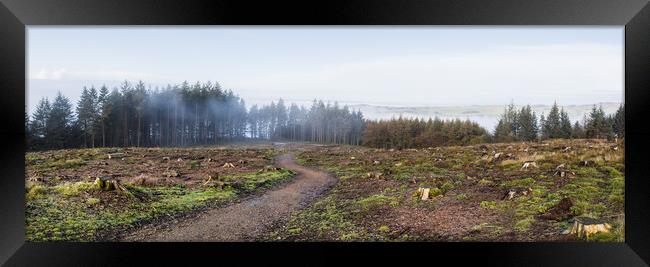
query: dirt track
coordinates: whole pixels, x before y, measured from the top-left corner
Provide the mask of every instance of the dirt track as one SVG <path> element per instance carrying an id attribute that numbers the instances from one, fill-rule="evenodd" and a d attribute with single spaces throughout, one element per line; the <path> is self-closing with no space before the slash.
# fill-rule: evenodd
<path id="1" fill-rule="evenodd" d="M 297 172 L 298 176 L 291 182 L 279 188 L 268 191 L 261 195 L 246 198 L 239 202 L 228 206 L 207 211 L 194 218 L 183 220 L 179 223 L 167 226 L 147 226 L 125 237 L 122 241 L 251 241 L 268 231 L 271 227 L 282 224 L 292 212 L 297 210 L 313 200 L 335 183 L 336 179 L 326 173 L 301 166 L 295 163 L 291 154 L 283 154 L 276 159 L 277 165 Z"/>

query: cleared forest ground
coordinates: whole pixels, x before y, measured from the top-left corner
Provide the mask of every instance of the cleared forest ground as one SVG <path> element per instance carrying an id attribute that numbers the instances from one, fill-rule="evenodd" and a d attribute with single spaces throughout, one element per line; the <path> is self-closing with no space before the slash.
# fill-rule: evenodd
<path id="1" fill-rule="evenodd" d="M 299 165 L 330 172 L 337 182 L 329 191 L 312 195 L 316 200 L 307 206 L 301 204 L 282 214 L 285 218 L 260 232 L 245 240 L 289 241 L 558 241 L 579 240 L 573 235 L 563 233 L 575 217 L 589 217 L 612 224 L 612 232 L 591 236 L 589 240 L 624 241 L 624 142 L 615 143 L 602 140 L 552 140 L 539 143 L 509 143 L 456 147 L 396 150 L 359 147 L 304 144 L 237 145 L 225 147 L 181 148 L 112 148 L 61 150 L 26 153 L 26 215 L 27 241 L 71 240 L 80 241 L 118 240 L 144 225 L 153 226 L 165 224 L 177 230 L 182 222 L 191 223 L 193 218 L 222 214 L 244 197 L 258 194 L 254 199 L 268 199 L 273 192 L 282 192 L 296 176 L 292 169 L 302 173 L 315 171 L 293 164 L 288 169 L 276 167 L 274 158 L 291 152 Z M 94 183 L 97 178 L 117 180 L 128 192 L 99 189 Z M 416 193 L 419 187 L 430 187 L 430 199 L 422 200 Z M 244 215 L 233 216 L 243 221 L 260 216 Z M 301 186 L 291 194 L 304 194 Z M 251 207 L 250 212 L 264 212 Z M 266 190 L 284 184 L 280 189 Z"/>
<path id="2" fill-rule="evenodd" d="M 142 225 L 173 221 L 179 216 L 226 204 L 243 196 L 264 190 L 291 179 L 295 174 L 289 170 L 273 166 L 277 151 L 270 145 L 194 148 L 113 148 L 58 150 L 26 153 L 26 238 L 30 241 L 49 241 L 70 240 L 77 241 L 114 240 L 117 235 Z M 95 185 L 95 180 L 100 177 L 104 179 L 117 180 L 129 193 L 116 190 L 103 191 Z M 115 156 L 108 159 L 109 153 Z"/>
<path id="3" fill-rule="evenodd" d="M 624 142 L 615 143 L 602 140 L 553 140 L 540 143 L 511 143 L 401 150 L 374 149 L 346 146 L 301 147 L 297 155 L 299 163 L 329 171 L 340 179 L 339 183 L 326 195 L 309 208 L 294 214 L 287 225 L 266 236 L 270 240 L 300 241 L 305 240 L 340 240 L 363 241 L 375 240 L 398 241 L 556 241 L 580 240 L 574 235 L 565 234 L 575 216 L 595 218 L 613 225 L 611 232 L 593 235 L 588 240 L 607 241 L 624 241 Z M 419 187 L 431 187 L 431 200 L 421 200 L 415 193 Z M 511 199 L 508 192 L 512 190 L 516 192 Z"/>

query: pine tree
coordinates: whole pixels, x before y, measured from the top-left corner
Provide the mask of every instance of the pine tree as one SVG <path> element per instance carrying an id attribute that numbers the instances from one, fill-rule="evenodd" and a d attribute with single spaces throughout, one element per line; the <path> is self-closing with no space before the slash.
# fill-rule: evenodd
<path id="1" fill-rule="evenodd" d="M 30 130 L 32 138 L 32 147 L 35 149 L 42 149 L 46 148 L 47 128 L 47 124 L 51 111 L 51 107 L 48 99 L 44 97 L 39 102 L 34 113 L 30 122 Z"/>
<path id="2" fill-rule="evenodd" d="M 101 138 L 103 148 L 106 146 L 106 126 L 111 110 L 111 104 L 108 100 L 109 92 L 107 87 L 104 84 L 100 89 L 98 99 L 97 109 L 98 107 L 97 115 L 98 125 L 100 129 L 101 133 Z"/>
<path id="3" fill-rule="evenodd" d="M 517 137 L 518 137 L 518 140 L 527 141 L 531 141 L 536 140 L 538 132 L 537 118 L 531 107 L 528 105 L 522 108 L 517 116 L 518 120 L 519 129 Z"/>
<path id="4" fill-rule="evenodd" d="M 543 136 L 548 139 L 562 138 L 560 111 L 556 101 L 553 105 L 551 110 L 546 118 L 544 125 L 542 127 L 543 132 Z"/>
<path id="5" fill-rule="evenodd" d="M 608 138 L 612 135 L 611 124 L 607 119 L 605 113 L 602 108 L 602 106 L 598 107 L 598 108 L 594 105 L 590 114 L 589 115 L 588 123 L 585 127 L 586 137 L 589 138 L 598 138 L 596 139 Z"/>
<path id="6" fill-rule="evenodd" d="M 585 132 L 583 126 L 579 123 L 581 122 L 576 121 L 572 128 L 572 133 L 571 137 L 574 138 L 578 139 L 581 138 L 585 138 Z"/>
<path id="7" fill-rule="evenodd" d="M 59 91 L 51 106 L 50 113 L 47 120 L 46 125 L 47 140 L 46 147 L 57 149 L 70 147 L 75 144 L 75 133 L 73 116 L 72 107 L 68 98 L 62 95 Z"/>
<path id="8" fill-rule="evenodd" d="M 560 113 L 560 132 L 559 137 L 567 139 L 571 138 L 572 134 L 572 129 L 571 122 L 568 116 L 567 112 L 565 112 L 563 108 Z"/>
<path id="9" fill-rule="evenodd" d="M 614 115 L 612 121 L 612 127 L 615 134 L 620 138 L 624 138 L 625 134 L 625 123 L 624 106 L 625 105 L 621 104 Z"/>

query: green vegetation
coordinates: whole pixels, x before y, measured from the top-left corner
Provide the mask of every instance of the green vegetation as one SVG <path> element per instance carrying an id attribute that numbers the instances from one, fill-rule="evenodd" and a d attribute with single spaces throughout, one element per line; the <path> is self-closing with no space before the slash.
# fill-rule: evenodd
<path id="1" fill-rule="evenodd" d="M 271 149 L 249 150 L 217 150 L 206 148 L 177 150 L 167 149 L 129 149 L 119 150 L 133 153 L 129 160 L 109 160 L 110 164 L 97 164 L 106 160 L 105 154 L 108 149 L 81 149 L 28 153 L 26 157 L 28 176 L 39 178 L 34 181 L 26 180 L 26 238 L 30 241 L 82 241 L 105 240 L 104 236 L 126 230 L 136 225 L 171 216 L 178 216 L 190 211 L 221 204 L 249 193 L 267 189 L 293 177 L 294 173 L 286 169 L 261 171 L 262 167 L 271 164 L 271 160 L 257 159 L 256 155 L 273 157 L 278 153 Z M 122 185 L 129 193 L 116 190 L 104 191 L 95 184 L 93 174 L 117 169 L 123 165 L 122 175 L 129 177 L 137 177 L 136 173 L 145 172 L 150 174 L 147 179 L 164 181 L 169 183 L 134 184 L 130 179 L 120 179 Z M 224 169 L 220 167 L 223 163 L 196 160 L 163 162 L 155 166 L 150 165 L 153 159 L 159 159 L 161 155 L 169 155 L 176 152 L 180 153 L 171 158 L 180 158 L 203 153 L 215 158 L 221 155 L 229 160 L 244 157 L 253 157 L 240 168 Z M 203 182 L 208 173 L 221 173 L 216 180 L 227 185 L 220 187 Z M 188 174 L 201 181 L 186 183 L 193 181 L 181 177 Z M 69 170 L 73 165 L 77 168 L 70 174 Z M 172 170 L 176 173 L 173 175 L 164 175 Z M 174 164 L 175 168 L 168 168 L 169 164 Z M 206 162 L 204 167 L 200 162 Z"/>
<path id="2" fill-rule="evenodd" d="M 445 240 L 489 240 L 534 241 L 542 237 L 554 240 L 567 240 L 561 233 L 571 225 L 567 221 L 576 216 L 588 216 L 608 221 L 624 213 L 624 180 L 623 149 L 615 150 L 611 147 L 623 145 L 603 140 L 549 140 L 541 143 L 533 142 L 490 144 L 475 146 L 393 150 L 341 146 L 306 149 L 296 156 L 306 165 L 327 170 L 342 179 L 325 198 L 312 207 L 293 215 L 287 229 L 300 228 L 300 233 L 290 233 L 285 230 L 278 230 L 269 238 L 276 240 L 437 240 L 443 235 Z M 593 236 L 589 241 L 623 240 L 624 222 L 613 223 L 612 233 Z M 553 211 L 563 213 L 557 220 L 542 218 L 550 213 L 563 198 L 569 198 L 573 204 L 567 210 Z M 418 187 L 429 187 L 431 200 L 424 201 L 416 197 Z M 564 178 L 555 173 L 557 167 L 563 163 L 567 172 Z M 523 162 L 536 161 L 537 167 L 522 169 Z M 583 164 L 584 159 L 603 157 L 598 163 Z M 510 190 L 516 191 L 511 200 L 503 195 Z M 494 160 L 494 153 L 502 153 L 498 160 Z M 447 229 L 455 229 L 450 235 Z M 570 146 L 568 153 L 562 151 Z M 549 236 L 541 233 L 555 233 Z"/>

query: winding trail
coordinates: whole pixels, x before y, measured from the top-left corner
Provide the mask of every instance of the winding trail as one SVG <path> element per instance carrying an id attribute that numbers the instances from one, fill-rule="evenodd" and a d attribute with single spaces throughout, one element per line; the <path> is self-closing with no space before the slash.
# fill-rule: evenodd
<path id="1" fill-rule="evenodd" d="M 298 173 L 296 177 L 289 183 L 279 188 L 273 189 L 262 194 L 243 199 L 239 202 L 227 206 L 206 211 L 194 218 L 187 219 L 172 225 L 160 227 L 155 226 L 145 227 L 124 237 L 121 241 L 251 241 L 265 233 L 274 226 L 284 223 L 292 212 L 297 210 L 309 203 L 324 192 L 331 186 L 336 183 L 336 179 L 327 173 L 302 166 L 294 162 L 292 154 L 284 154 L 276 158 L 276 166 L 289 169 Z"/>

